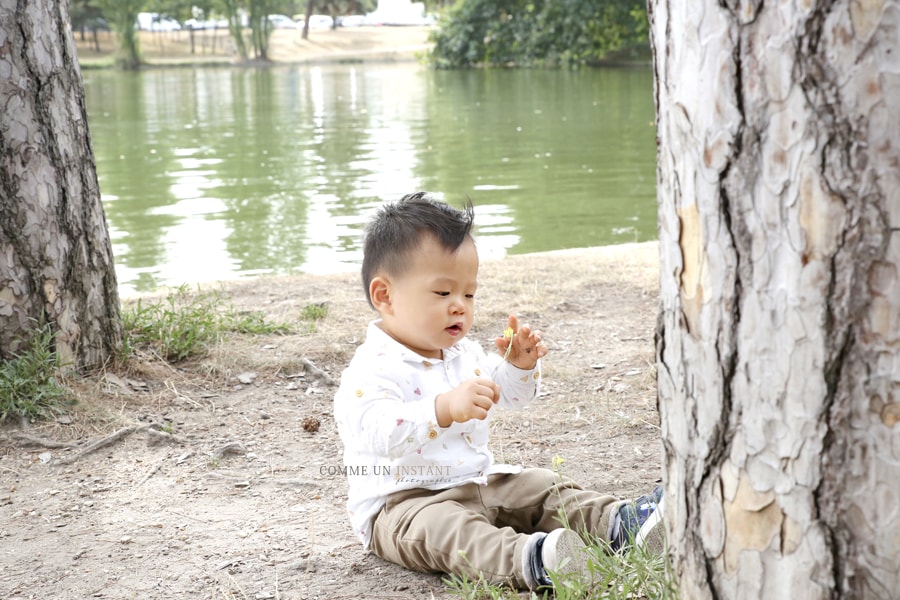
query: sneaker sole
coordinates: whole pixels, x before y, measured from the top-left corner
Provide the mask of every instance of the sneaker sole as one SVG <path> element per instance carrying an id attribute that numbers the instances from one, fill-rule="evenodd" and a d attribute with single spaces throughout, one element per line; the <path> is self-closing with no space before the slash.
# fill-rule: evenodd
<path id="1" fill-rule="evenodd" d="M 559 529 L 550 533 L 545 540 L 542 551 L 544 564 L 546 569 L 558 575 L 567 576 L 573 575 L 586 582 L 590 575 L 588 567 L 588 555 L 587 548 L 580 536 L 570 529 Z"/>
<path id="2" fill-rule="evenodd" d="M 664 506 L 664 498 L 661 499 L 653 513 L 651 514 L 642 526 L 635 539 L 635 544 L 644 549 L 649 554 L 656 556 L 663 555 L 666 551 L 666 536 L 665 525 L 663 520 Z"/>

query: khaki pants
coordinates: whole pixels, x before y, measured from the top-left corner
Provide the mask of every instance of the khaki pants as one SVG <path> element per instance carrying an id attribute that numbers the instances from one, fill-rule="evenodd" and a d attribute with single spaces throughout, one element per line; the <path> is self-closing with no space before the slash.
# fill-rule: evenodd
<path id="1" fill-rule="evenodd" d="M 472 483 L 449 489 L 436 491 L 420 489 L 398 492 L 388 497 L 386 505 L 376 518 L 371 548 L 380 557 L 414 570 L 441 572 L 476 578 L 481 576 L 493 584 L 504 583 L 516 588 L 528 587 L 523 572 L 523 548 L 533 532 L 548 532 L 562 526 L 559 514 L 564 514 L 569 528 L 581 534 L 586 533 L 607 541 L 611 513 L 619 503 L 613 497 L 584 489 L 547 469 L 527 469 L 520 473 L 492 475 L 485 487 Z"/>

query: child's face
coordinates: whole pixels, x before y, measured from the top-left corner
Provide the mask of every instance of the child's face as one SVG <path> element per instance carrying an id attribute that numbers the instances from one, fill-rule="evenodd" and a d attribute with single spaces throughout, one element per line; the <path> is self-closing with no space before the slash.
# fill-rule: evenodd
<path id="1" fill-rule="evenodd" d="M 443 349 L 452 346 L 467 334 L 474 321 L 474 297 L 477 285 L 478 257 L 474 241 L 468 236 L 456 252 L 447 252 L 432 235 L 425 235 L 412 256 L 412 265 L 399 277 L 383 277 L 387 300 L 375 304 L 382 318 L 382 328 L 395 339 L 420 355 L 431 358 L 441 358 Z"/>

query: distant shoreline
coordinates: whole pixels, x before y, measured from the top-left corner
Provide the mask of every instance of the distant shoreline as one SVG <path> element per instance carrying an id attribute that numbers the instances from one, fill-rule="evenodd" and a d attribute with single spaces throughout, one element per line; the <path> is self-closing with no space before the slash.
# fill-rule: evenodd
<path id="1" fill-rule="evenodd" d="M 300 29 L 278 29 L 271 34 L 268 51 L 269 61 L 250 59 L 242 62 L 234 50 L 228 31 L 193 31 L 193 52 L 190 32 L 185 30 L 172 32 L 139 32 L 140 49 L 144 62 L 143 68 L 197 67 L 254 67 L 299 64 L 326 64 L 382 62 L 417 62 L 433 46 L 430 41 L 431 27 L 407 26 L 342 28 L 327 30 L 310 30 L 308 39 L 304 40 Z M 113 68 L 118 50 L 116 35 L 110 32 L 98 32 L 97 45 L 89 32 L 82 40 L 80 32 L 74 32 L 79 64 L 82 69 Z"/>

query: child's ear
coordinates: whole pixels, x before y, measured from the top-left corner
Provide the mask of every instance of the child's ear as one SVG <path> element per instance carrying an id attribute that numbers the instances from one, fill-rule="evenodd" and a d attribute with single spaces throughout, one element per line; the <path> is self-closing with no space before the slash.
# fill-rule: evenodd
<path id="1" fill-rule="evenodd" d="M 372 279 L 369 285 L 369 290 L 370 296 L 373 306 L 378 313 L 386 312 L 390 312 L 391 308 L 390 283 L 386 278 L 379 276 Z"/>

